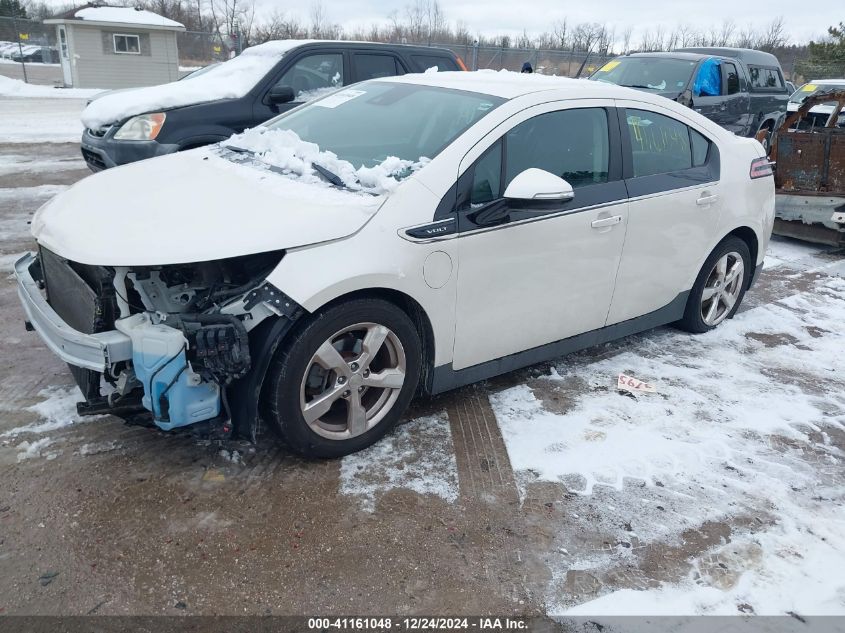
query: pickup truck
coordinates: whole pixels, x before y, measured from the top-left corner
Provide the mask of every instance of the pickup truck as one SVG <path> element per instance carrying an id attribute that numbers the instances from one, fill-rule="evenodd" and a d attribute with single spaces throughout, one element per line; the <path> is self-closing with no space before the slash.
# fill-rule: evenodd
<path id="1" fill-rule="evenodd" d="M 837 246 L 845 245 L 845 117 L 841 116 L 845 107 L 845 89 L 831 87 L 827 90 L 817 90 L 784 119 L 773 135 L 769 157 L 775 164 L 776 210 L 774 233 L 810 241 Z M 823 122 L 819 125 L 814 111 L 824 104 L 828 111 Z M 814 124 L 807 124 L 807 120 L 813 120 Z"/>
<path id="2" fill-rule="evenodd" d="M 767 147 L 771 133 L 786 110 L 790 94 L 777 58 L 769 53 L 748 49 L 713 47 L 709 48 L 687 48 L 669 52 L 635 53 L 615 58 L 597 70 L 589 79 L 617 84 L 662 95 L 690 107 L 730 131 L 740 136 L 753 137 L 761 130 L 765 131 L 761 142 Z"/>

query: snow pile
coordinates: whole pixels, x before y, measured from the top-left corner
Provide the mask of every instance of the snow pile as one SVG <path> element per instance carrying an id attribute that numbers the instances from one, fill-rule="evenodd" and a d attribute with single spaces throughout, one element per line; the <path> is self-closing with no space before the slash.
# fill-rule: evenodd
<path id="1" fill-rule="evenodd" d="M 79 117 L 85 105 L 85 100 L 77 98 L 51 98 L 53 92 L 57 97 L 71 91 L 52 89 L 51 97 L 27 98 L 0 98 L 0 136 L 4 143 L 48 143 L 79 142 L 83 129 Z"/>
<path id="2" fill-rule="evenodd" d="M 445 415 L 421 418 L 400 427 L 368 449 L 343 458 L 340 473 L 340 493 L 359 497 L 363 510 L 373 513 L 377 501 L 384 495 L 395 489 L 405 489 L 421 494 L 434 495 L 453 503 L 458 497 L 458 478 L 450 427 Z"/>
<path id="3" fill-rule="evenodd" d="M 242 456 L 240 452 L 234 449 L 230 451 L 225 449 L 221 449 L 218 454 L 225 460 L 234 464 L 239 465 L 244 465 L 244 461 Z"/>
<path id="4" fill-rule="evenodd" d="M 43 438 L 32 442 L 24 441 L 17 445 L 18 454 L 17 455 L 17 462 L 37 457 L 45 456 L 49 459 L 55 458 L 58 453 L 43 453 L 45 449 L 54 442 L 49 438 Z"/>
<path id="5" fill-rule="evenodd" d="M 89 98 L 102 91 L 98 89 L 73 89 L 55 88 L 50 86 L 30 84 L 19 80 L 0 75 L 0 96 L 17 97 L 46 97 L 72 99 L 82 99 Z"/>
<path id="6" fill-rule="evenodd" d="M 845 281 L 834 278 L 819 283 L 815 290 L 745 312 L 700 337 L 667 330 L 617 343 L 622 352 L 591 363 L 575 356 L 556 362 L 556 370 L 535 393 L 525 384 L 500 392 L 491 399 L 524 500 L 534 495 L 534 482 L 552 481 L 577 494 L 570 507 L 603 507 L 600 518 L 569 514 L 570 525 L 558 538 L 569 547 L 583 531 L 596 532 L 612 542 L 621 524 L 629 523 L 628 548 L 613 547 L 562 561 L 549 588 L 551 611 L 573 615 L 672 614 L 736 614 L 738 605 L 750 605 L 756 614 L 781 614 L 790 610 L 803 614 L 845 613 L 845 543 L 841 538 L 845 454 L 830 438 L 845 431 L 841 376 L 836 375 L 845 344 L 841 324 L 845 309 Z M 630 543 L 634 535 L 641 544 L 667 543 L 683 548 L 688 530 L 696 533 L 706 521 L 745 526 L 750 521 L 757 529 L 729 528 L 730 540 L 703 552 L 694 551 L 690 576 L 648 591 L 625 589 L 575 607 L 560 578 L 575 570 L 610 579 L 619 568 L 638 568 L 638 555 Z M 656 384 L 657 394 L 621 395 L 614 389 L 619 371 Z M 557 413 L 547 410 L 537 395 L 562 393 L 569 408 Z M 609 580 L 602 590 L 606 593 L 615 583 Z"/>
<path id="7" fill-rule="evenodd" d="M 350 162 L 339 159 L 333 152 L 321 151 L 316 144 L 301 140 L 295 131 L 257 127 L 232 137 L 223 144 L 252 152 L 266 164 L 279 169 L 306 182 L 326 182 L 314 167 L 315 164 L 338 176 L 347 188 L 372 194 L 383 194 L 392 191 L 398 184 L 400 179 L 423 167 L 430 159 L 422 158 L 415 162 L 391 156 L 376 166 L 355 168 Z"/>
<path id="8" fill-rule="evenodd" d="M 85 400 L 76 387 L 66 388 L 51 387 L 38 392 L 45 400 L 37 404 L 25 409 L 35 413 L 45 421 L 42 421 L 11 429 L 1 434 L 0 437 L 14 437 L 24 433 L 40 434 L 60 429 L 83 422 L 76 410 L 76 403 Z M 85 421 L 96 419 L 103 416 L 85 416 Z"/>
<path id="9" fill-rule="evenodd" d="M 84 126 L 93 129 L 124 120 L 134 115 L 223 99 L 236 99 L 244 96 L 269 72 L 277 65 L 287 51 L 308 41 L 306 40 L 285 40 L 270 42 L 246 49 L 241 55 L 225 62 L 188 81 L 180 81 L 154 86 L 128 90 L 106 95 L 92 102 L 84 111 L 81 119 Z"/>
<path id="10" fill-rule="evenodd" d="M 179 27 L 184 28 L 182 24 L 152 12 L 135 8 L 115 7 L 88 7 L 78 11 L 73 15 L 78 19 L 94 21 L 153 26 Z"/>

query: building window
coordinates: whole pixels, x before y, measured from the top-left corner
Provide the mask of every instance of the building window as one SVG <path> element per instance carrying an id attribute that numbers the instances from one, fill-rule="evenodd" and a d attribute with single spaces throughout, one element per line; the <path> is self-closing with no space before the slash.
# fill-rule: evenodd
<path id="1" fill-rule="evenodd" d="M 139 35 L 113 34 L 114 52 L 118 54 L 133 54 L 140 55 L 140 40 Z"/>

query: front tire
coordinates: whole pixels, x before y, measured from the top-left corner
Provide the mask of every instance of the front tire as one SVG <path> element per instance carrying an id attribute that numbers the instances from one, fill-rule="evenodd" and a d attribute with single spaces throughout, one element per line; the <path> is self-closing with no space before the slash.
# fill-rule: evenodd
<path id="1" fill-rule="evenodd" d="M 415 393 L 421 373 L 422 358 L 420 337 L 409 316 L 394 304 L 378 299 L 358 299 L 336 304 L 310 318 L 277 353 L 271 366 L 266 393 L 269 414 L 289 448 L 305 456 L 331 458 L 347 455 L 372 445 L 394 427 Z"/>
<path id="2" fill-rule="evenodd" d="M 752 268 L 750 252 L 746 242 L 735 236 L 729 236 L 718 245 L 706 260 L 689 295 L 683 319 L 677 323 L 680 328 L 693 333 L 702 333 L 713 329 L 736 313 L 748 287 Z"/>

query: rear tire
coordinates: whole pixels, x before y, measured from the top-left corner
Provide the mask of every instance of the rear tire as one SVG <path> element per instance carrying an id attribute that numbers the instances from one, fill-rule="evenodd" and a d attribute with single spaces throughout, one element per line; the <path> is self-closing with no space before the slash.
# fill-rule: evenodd
<path id="1" fill-rule="evenodd" d="M 420 379 L 422 360 L 420 337 L 412 321 L 406 313 L 392 303 L 379 299 L 356 299 L 334 305 L 310 317 L 278 351 L 271 364 L 266 392 L 268 414 L 287 445 L 295 452 L 310 457 L 334 458 L 350 454 L 372 445 L 394 427 L 412 399 Z"/>
<path id="2" fill-rule="evenodd" d="M 749 284 L 753 264 L 751 260 L 750 251 L 746 242 L 735 236 L 729 236 L 718 244 L 705 262 L 688 297 L 684 317 L 675 325 L 684 330 L 694 333 L 702 333 L 713 329 L 726 320 L 733 317 L 740 305 Z"/>

